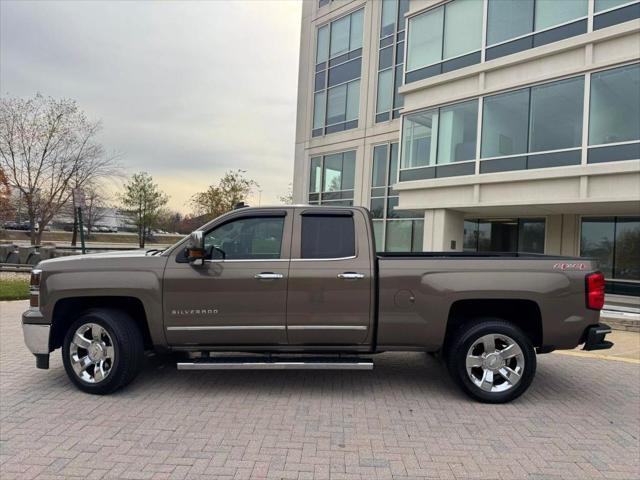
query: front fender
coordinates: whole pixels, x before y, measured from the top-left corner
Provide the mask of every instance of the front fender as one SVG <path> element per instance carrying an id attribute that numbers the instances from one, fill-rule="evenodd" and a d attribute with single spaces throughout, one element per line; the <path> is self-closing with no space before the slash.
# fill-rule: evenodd
<path id="1" fill-rule="evenodd" d="M 167 346 L 162 321 L 162 270 L 156 271 L 127 271 L 114 270 L 97 272 L 71 271 L 53 272 L 46 276 L 46 282 L 41 288 L 41 299 L 47 299 L 41 306 L 42 313 L 48 324 L 52 323 L 54 310 L 59 301 L 71 298 L 106 297 L 121 297 L 134 298 L 140 301 L 143 305 L 151 339 L 153 344 L 159 346 Z"/>

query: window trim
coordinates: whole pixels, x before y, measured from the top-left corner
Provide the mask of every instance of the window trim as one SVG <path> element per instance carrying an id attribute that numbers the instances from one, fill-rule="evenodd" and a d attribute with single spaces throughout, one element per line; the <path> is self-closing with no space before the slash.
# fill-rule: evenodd
<path id="1" fill-rule="evenodd" d="M 344 257 L 322 258 L 291 258 L 290 261 L 293 262 L 299 262 L 312 261 L 316 262 L 321 261 L 336 261 L 356 259 L 357 257 L 357 245 L 356 248 L 356 255 Z"/>

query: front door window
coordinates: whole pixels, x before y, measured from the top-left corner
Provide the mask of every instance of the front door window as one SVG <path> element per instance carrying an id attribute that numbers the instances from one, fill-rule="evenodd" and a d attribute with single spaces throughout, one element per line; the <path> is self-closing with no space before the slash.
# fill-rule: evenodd
<path id="1" fill-rule="evenodd" d="M 280 259 L 285 216 L 276 217 L 260 217 L 244 218 L 226 223 L 207 233 L 205 237 L 205 247 L 208 259 L 247 260 Z"/>

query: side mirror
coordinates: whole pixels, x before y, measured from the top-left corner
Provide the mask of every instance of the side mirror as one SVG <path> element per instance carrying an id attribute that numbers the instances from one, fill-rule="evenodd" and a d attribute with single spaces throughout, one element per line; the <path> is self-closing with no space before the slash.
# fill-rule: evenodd
<path id="1" fill-rule="evenodd" d="M 188 260 L 190 264 L 196 266 L 200 266 L 204 264 L 205 255 L 204 242 L 204 237 L 202 231 L 195 231 L 190 234 L 189 239 L 187 243 L 186 250 L 186 255 Z"/>

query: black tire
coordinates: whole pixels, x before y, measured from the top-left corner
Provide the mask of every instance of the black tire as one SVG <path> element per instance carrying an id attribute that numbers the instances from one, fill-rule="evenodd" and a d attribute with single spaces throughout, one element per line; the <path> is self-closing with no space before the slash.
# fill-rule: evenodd
<path id="1" fill-rule="evenodd" d="M 447 365 L 452 378 L 468 396 L 485 403 L 504 403 L 512 401 L 525 392 L 530 385 L 535 375 L 536 367 L 536 354 L 530 339 L 520 328 L 509 322 L 496 318 L 481 318 L 464 325 L 456 331 L 448 345 L 446 359 Z M 513 386 L 509 387 L 509 382 L 505 383 L 506 391 L 485 391 L 473 382 L 467 370 L 467 354 L 476 341 L 489 334 L 497 335 L 500 342 L 500 335 L 508 337 L 514 341 L 521 350 L 524 363 L 522 367 L 520 379 Z M 494 373 L 499 382 L 506 382 L 502 375 Z M 481 370 L 472 370 L 472 372 L 480 374 Z M 513 359 L 507 361 L 512 362 L 517 360 Z"/>
<path id="2" fill-rule="evenodd" d="M 67 374 L 72 382 L 81 390 L 87 393 L 102 395 L 114 392 L 131 382 L 141 370 L 144 362 L 144 344 L 142 335 L 134 320 L 126 313 L 119 310 L 102 308 L 88 310 L 72 323 L 65 335 L 62 350 L 63 363 Z M 73 367 L 70 353 L 75 332 L 84 325 L 89 323 L 98 325 L 105 330 L 112 341 L 114 354 L 113 362 L 109 364 L 109 372 L 102 380 L 92 384 L 77 375 Z"/>

